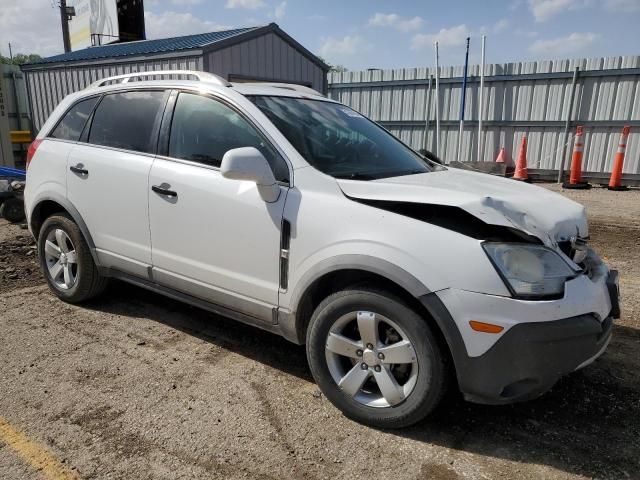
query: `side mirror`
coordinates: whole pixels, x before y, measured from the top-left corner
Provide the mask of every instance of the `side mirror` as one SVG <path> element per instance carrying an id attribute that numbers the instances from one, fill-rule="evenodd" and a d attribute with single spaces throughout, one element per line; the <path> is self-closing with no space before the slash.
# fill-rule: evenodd
<path id="1" fill-rule="evenodd" d="M 266 202 L 271 203 L 278 200 L 280 193 L 280 188 L 277 183 L 270 166 L 266 159 L 260 151 L 253 147 L 243 147 L 229 150 L 224 155 L 222 160 L 220 169 L 223 177 L 229 179 L 255 182 L 262 199 Z"/>

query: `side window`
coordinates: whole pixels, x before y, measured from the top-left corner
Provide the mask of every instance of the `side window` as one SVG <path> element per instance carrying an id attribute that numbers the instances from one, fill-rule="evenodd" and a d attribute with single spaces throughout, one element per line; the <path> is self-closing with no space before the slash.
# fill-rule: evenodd
<path id="1" fill-rule="evenodd" d="M 132 91 L 105 95 L 94 113 L 88 138 L 88 142 L 92 144 L 108 146 L 149 153 L 155 153 L 155 144 L 156 132 L 154 127 L 158 113 L 164 104 L 164 91 Z"/>
<path id="2" fill-rule="evenodd" d="M 271 166 L 277 181 L 288 181 L 288 169 L 286 164 L 280 156 L 244 118 L 232 109 L 218 101 L 196 94 L 180 93 L 177 100 L 171 125 L 171 130 L 169 142 L 169 156 L 198 162 L 219 167 L 225 153 L 229 150 L 241 147 L 255 147 L 263 154 Z"/>
<path id="3" fill-rule="evenodd" d="M 100 97 L 93 97 L 77 103 L 66 113 L 55 128 L 49 135 L 50 137 L 60 139 L 75 141 L 79 139 L 86 122 L 99 98 Z"/>

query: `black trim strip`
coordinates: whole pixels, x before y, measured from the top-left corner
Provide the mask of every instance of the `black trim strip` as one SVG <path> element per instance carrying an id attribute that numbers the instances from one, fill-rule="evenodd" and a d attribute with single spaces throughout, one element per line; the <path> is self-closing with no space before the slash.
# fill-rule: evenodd
<path id="1" fill-rule="evenodd" d="M 289 258 L 290 241 L 291 233 L 291 225 L 289 221 L 283 218 L 282 222 L 281 233 L 280 256 L 280 285 L 281 289 L 286 290 L 288 286 Z"/>
<path id="2" fill-rule="evenodd" d="M 254 317 L 192 296 L 178 291 L 120 271 L 115 269 L 104 269 L 101 273 L 110 277 L 118 279 L 135 285 L 165 296 L 208 311 L 273 333 L 280 334 L 277 325 L 273 325 L 271 321 L 266 321 Z"/>
<path id="3" fill-rule="evenodd" d="M 167 156 L 168 154 L 170 131 L 175 106 L 179 91 L 171 89 L 170 93 L 165 107 L 160 125 L 157 146 L 157 155 L 162 156 Z"/>

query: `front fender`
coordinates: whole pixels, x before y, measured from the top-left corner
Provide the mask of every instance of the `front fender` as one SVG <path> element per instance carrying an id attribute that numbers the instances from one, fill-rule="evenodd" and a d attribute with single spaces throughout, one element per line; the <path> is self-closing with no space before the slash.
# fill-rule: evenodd
<path id="1" fill-rule="evenodd" d="M 341 270 L 362 270 L 383 276 L 397 284 L 417 298 L 430 292 L 429 288 L 413 275 L 402 268 L 384 259 L 362 254 L 343 254 L 330 257 L 316 263 L 305 271 L 295 282 L 288 301 L 289 310 L 296 311 L 303 295 L 316 280 L 329 273 Z"/>

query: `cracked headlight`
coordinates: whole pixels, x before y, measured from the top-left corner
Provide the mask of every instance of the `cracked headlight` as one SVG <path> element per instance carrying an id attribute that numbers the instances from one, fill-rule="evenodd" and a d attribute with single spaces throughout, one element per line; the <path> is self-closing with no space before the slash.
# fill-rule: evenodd
<path id="1" fill-rule="evenodd" d="M 575 272 L 560 255 L 545 246 L 513 243 L 484 243 L 483 248 L 500 274 L 513 296 L 530 298 L 534 297 L 556 297 L 563 295 L 566 280 L 575 276 Z"/>

